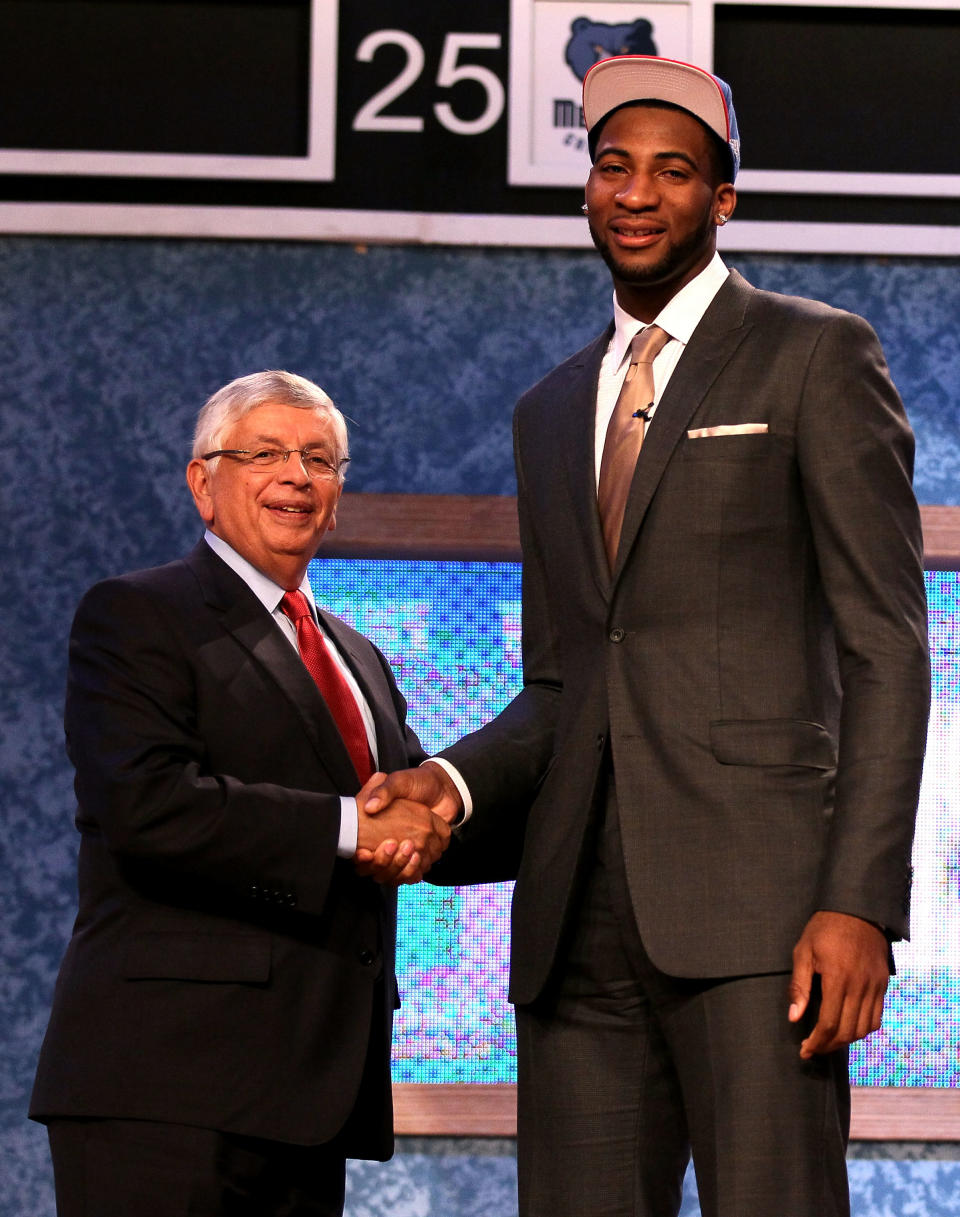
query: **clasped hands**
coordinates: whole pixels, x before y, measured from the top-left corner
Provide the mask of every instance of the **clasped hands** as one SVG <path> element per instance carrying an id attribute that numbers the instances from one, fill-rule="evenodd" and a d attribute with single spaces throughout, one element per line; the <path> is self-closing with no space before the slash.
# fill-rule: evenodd
<path id="1" fill-rule="evenodd" d="M 428 762 L 418 768 L 398 771 L 388 776 L 382 773 L 374 773 L 356 796 L 358 815 L 358 843 L 354 861 L 357 873 L 388 885 L 419 882 L 448 846 L 450 838 L 450 826 L 463 810 L 460 795 L 446 771 L 440 766 Z"/>

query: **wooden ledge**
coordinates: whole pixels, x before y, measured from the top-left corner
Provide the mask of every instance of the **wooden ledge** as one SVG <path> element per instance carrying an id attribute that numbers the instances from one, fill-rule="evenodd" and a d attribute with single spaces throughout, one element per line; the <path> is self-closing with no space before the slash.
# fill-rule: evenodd
<path id="1" fill-rule="evenodd" d="M 414 558 L 496 561 L 518 561 L 520 554 L 516 499 L 512 496 L 435 495 L 346 493 L 338 513 L 338 527 L 320 550 L 323 557 Z M 928 569 L 960 570 L 960 507 L 929 505 L 921 507 L 926 565 Z"/>
<path id="2" fill-rule="evenodd" d="M 960 570 L 960 507 L 932 505 L 923 505 L 920 510 L 923 528 L 925 567 L 932 570 Z"/>
<path id="3" fill-rule="evenodd" d="M 516 1087 L 511 1084 L 405 1084 L 393 1085 L 395 1129 L 398 1135 L 461 1137 L 516 1137 Z"/>
<path id="4" fill-rule="evenodd" d="M 514 1137 L 516 1133 L 516 1095 L 514 1085 L 461 1085 L 397 1084 L 393 1087 L 397 1135 L 460 1137 Z M 960 1141 L 960 1090 L 941 1088 L 885 1088 L 859 1087 L 852 1090 L 851 1140 L 863 1141 Z"/>
<path id="5" fill-rule="evenodd" d="M 516 498 L 512 496 L 423 495 L 401 494 L 355 494 L 345 493 L 337 513 L 337 528 L 324 543 L 320 556 L 448 559 L 459 560 L 518 561 L 520 556 Z"/>

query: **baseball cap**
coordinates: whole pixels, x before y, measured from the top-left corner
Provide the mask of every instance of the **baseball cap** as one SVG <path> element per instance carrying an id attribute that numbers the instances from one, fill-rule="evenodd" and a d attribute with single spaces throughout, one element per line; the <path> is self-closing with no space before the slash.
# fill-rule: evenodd
<path id="1" fill-rule="evenodd" d="M 645 100 L 669 102 L 689 112 L 715 133 L 731 153 L 733 181 L 736 177 L 740 164 L 740 139 L 730 86 L 724 81 L 701 68 L 679 61 L 653 56 L 625 55 L 604 59 L 591 66 L 583 79 L 583 114 L 592 158 L 604 120 L 615 110 L 628 103 Z"/>

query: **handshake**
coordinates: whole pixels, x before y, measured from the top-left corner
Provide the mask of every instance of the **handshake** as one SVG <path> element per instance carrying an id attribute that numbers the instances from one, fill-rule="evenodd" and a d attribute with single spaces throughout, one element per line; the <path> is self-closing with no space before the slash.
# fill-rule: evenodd
<path id="1" fill-rule="evenodd" d="M 449 845 L 451 827 L 463 810 L 462 799 L 450 776 L 440 765 L 427 762 L 418 768 L 398 771 L 390 775 L 374 772 L 356 796 L 358 815 L 358 842 L 354 862 L 358 874 L 371 877 L 377 882 L 391 885 L 419 882 Z"/>

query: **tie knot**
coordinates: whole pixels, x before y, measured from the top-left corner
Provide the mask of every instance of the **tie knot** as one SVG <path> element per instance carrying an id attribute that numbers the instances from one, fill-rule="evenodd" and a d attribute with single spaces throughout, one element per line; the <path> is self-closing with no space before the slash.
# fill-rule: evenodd
<path id="1" fill-rule="evenodd" d="M 652 363 L 656 356 L 670 339 L 670 335 L 660 327 L 655 325 L 650 325 L 638 333 L 631 342 L 631 363 Z"/>
<path id="2" fill-rule="evenodd" d="M 298 590 L 285 592 L 281 602 L 282 611 L 295 623 L 305 617 L 313 617 L 305 594 Z"/>

